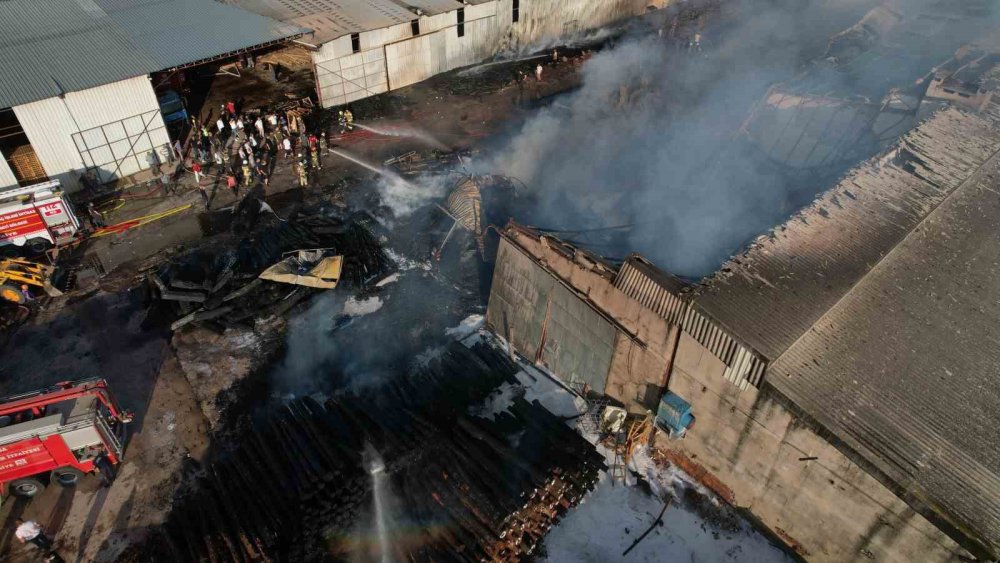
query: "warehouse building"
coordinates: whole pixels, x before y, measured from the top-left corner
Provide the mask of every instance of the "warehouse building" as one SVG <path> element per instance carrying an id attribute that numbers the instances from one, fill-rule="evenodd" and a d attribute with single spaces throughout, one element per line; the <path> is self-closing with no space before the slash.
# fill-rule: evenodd
<path id="1" fill-rule="evenodd" d="M 80 175 L 90 170 L 97 181 L 104 183 L 148 169 L 154 162 L 167 162 L 170 139 L 149 74 L 185 68 L 300 37 L 306 30 L 209 0 L 11 0 L 0 3 L 0 22 L 6 34 L 0 48 L 0 148 L 0 188 L 58 179 L 68 191 L 80 188 Z"/>
<path id="2" fill-rule="evenodd" d="M 444 0 L 226 0 L 232 4 L 293 25 L 312 29 L 313 33 L 302 40 L 311 44 L 318 97 L 323 107 L 333 107 L 420 82 L 437 74 L 484 61 L 502 51 L 540 48 L 663 6 L 666 0 L 471 0 L 466 2 Z"/>
<path id="3" fill-rule="evenodd" d="M 881 158 L 861 164 L 807 208 L 757 241 L 697 286 L 686 286 L 635 254 L 619 266 L 527 227 L 507 227 L 499 249 L 487 317 L 488 325 L 521 353 L 577 387 L 603 391 L 633 412 L 656 411 L 661 397 L 669 395 L 689 405 L 697 423 L 669 439 L 662 433 L 656 445 L 673 461 L 737 506 L 747 508 L 788 545 L 812 560 L 944 561 L 962 556 L 995 559 L 1000 550 L 1000 414 L 996 377 L 1000 375 L 996 328 L 1000 238 L 995 227 L 1000 208 L 994 182 L 1000 170 L 1000 107 L 994 99 L 978 114 L 955 108 L 942 109 L 906 135 Z"/>

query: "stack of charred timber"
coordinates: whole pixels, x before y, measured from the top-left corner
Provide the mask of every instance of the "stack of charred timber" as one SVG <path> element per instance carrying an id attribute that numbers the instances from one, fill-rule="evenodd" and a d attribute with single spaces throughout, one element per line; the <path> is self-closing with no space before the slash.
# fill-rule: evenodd
<path id="1" fill-rule="evenodd" d="M 310 561 L 349 559 L 374 553 L 367 539 L 374 536 L 371 477 L 366 452 L 377 451 L 384 461 L 391 501 L 385 503 L 399 529 L 390 529 L 391 559 L 419 561 L 515 561 L 530 556 L 552 524 L 594 487 L 605 461 L 592 445 L 542 406 L 519 398 L 492 420 L 466 414 L 503 381 L 513 382 L 514 367 L 504 355 L 484 345 L 468 348 L 454 343 L 417 374 L 404 376 L 374 392 L 330 398 L 323 405 L 309 398 L 295 400 L 251 426 L 237 448 L 215 463 L 193 469 L 195 486 L 177 502 L 167 522 L 145 545 L 123 556 L 123 560 L 249 561 L 254 560 Z"/>
<path id="2" fill-rule="evenodd" d="M 312 288 L 265 281 L 257 278 L 262 271 L 282 259 L 283 254 L 300 249 L 329 248 L 331 252 L 344 255 L 341 282 L 357 287 L 391 269 L 391 262 L 365 223 L 366 217 L 344 221 L 315 214 L 261 228 L 244 237 L 233 247 L 220 250 L 216 248 L 197 249 L 177 257 L 147 276 L 149 294 L 167 304 L 179 318 L 173 325 L 174 330 L 192 322 L 228 327 L 246 326 L 254 320 L 283 314 L 297 303 L 321 290 Z"/>

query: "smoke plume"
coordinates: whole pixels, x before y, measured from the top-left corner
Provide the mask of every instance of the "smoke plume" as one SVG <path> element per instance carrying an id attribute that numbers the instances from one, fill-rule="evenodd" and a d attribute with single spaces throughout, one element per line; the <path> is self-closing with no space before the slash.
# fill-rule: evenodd
<path id="1" fill-rule="evenodd" d="M 605 256 L 620 257 L 635 249 L 673 273 L 693 278 L 709 274 L 750 239 L 789 216 L 860 159 L 819 170 L 787 170 L 737 134 L 755 104 L 774 83 L 798 80 L 808 85 L 812 78 L 796 76 L 816 71 L 831 36 L 858 21 L 877 2 L 857 0 L 816 2 L 750 1 L 722 3 L 723 12 L 705 25 L 682 23 L 672 32 L 670 16 L 652 24 L 660 29 L 625 39 L 593 56 L 582 69 L 582 87 L 531 116 L 491 160 L 477 163 L 480 170 L 517 176 L 532 188 L 516 218 L 534 226 L 568 231 L 566 237 Z M 860 70 L 833 70 L 822 75 L 824 91 L 846 96 L 861 91 L 889 91 L 879 82 L 895 59 L 885 57 Z M 969 37 L 947 32 L 940 43 L 913 33 L 913 67 L 923 75 Z M 905 19 L 914 10 L 938 10 L 937 3 L 891 1 L 891 14 Z M 700 33 L 700 48 L 693 45 L 695 32 Z"/>

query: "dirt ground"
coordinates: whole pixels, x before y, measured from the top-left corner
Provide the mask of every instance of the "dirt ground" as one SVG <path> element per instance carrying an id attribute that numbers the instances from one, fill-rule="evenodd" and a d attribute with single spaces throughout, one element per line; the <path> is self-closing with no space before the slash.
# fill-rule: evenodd
<path id="1" fill-rule="evenodd" d="M 198 346 L 233 366 L 236 374 L 252 370 L 252 353 L 227 353 L 228 340 L 195 332 L 172 339 L 166 324 L 145 308 L 137 286 L 143 272 L 178 250 L 213 235 L 212 213 L 226 212 L 237 200 L 224 190 L 216 190 L 207 212 L 190 176 L 181 178 L 181 194 L 167 197 L 154 190 L 137 194 L 109 216 L 111 223 L 192 204 L 190 208 L 158 222 L 89 242 L 85 253 L 98 255 L 109 275 L 92 287 L 39 305 L 39 310 L 7 340 L 0 369 L 0 394 L 21 392 L 65 380 L 92 377 L 106 377 L 122 404 L 136 413 L 119 478 L 111 488 L 99 488 L 97 477 L 89 476 L 75 489 L 51 487 L 30 501 L 8 499 L 0 509 L 0 559 L 7 561 L 40 561 L 36 548 L 21 545 L 12 537 L 15 518 L 36 519 L 56 541 L 57 550 L 66 561 L 110 561 L 149 527 L 163 521 L 181 478 L 184 456 L 202 457 L 208 447 L 212 397 L 232 382 L 205 376 L 205 385 L 192 389 L 190 374 L 202 369 L 190 346 Z M 406 125 L 424 130 L 453 149 L 473 148 L 492 134 L 512 125 L 548 97 L 576 86 L 578 66 L 584 58 L 575 53 L 571 59 L 554 62 L 548 57 L 486 68 L 480 73 L 453 73 L 353 106 L 357 122 L 386 128 Z M 358 130 L 339 137 L 334 118 L 321 120 L 334 145 L 376 163 L 412 151 L 427 153 L 429 148 L 419 141 Z M 322 172 L 313 180 L 311 190 L 333 185 L 346 176 L 368 175 L 367 171 L 332 154 L 324 156 Z M 290 161 L 279 159 L 267 193 L 269 203 L 296 187 Z M 547 65 L 542 83 L 531 79 L 524 88 L 503 83 L 513 67 L 529 72 L 540 61 Z M 178 339 L 187 340 L 183 352 L 177 354 Z"/>

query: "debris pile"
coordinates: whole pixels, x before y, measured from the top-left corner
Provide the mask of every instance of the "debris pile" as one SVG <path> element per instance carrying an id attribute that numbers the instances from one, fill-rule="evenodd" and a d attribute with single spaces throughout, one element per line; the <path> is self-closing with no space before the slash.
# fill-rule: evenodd
<path id="1" fill-rule="evenodd" d="M 309 397 L 292 401 L 249 427 L 238 449 L 202 468 L 190 461 L 195 486 L 187 497 L 179 499 L 167 523 L 150 536 L 148 542 L 122 555 L 122 561 L 206 560 L 211 561 L 349 559 L 367 547 L 355 543 L 372 527 L 373 478 L 365 468 L 365 452 L 374 449 L 383 458 L 392 496 L 392 520 L 402 524 L 400 530 L 389 529 L 389 560 L 515 561 L 531 554 L 549 528 L 595 486 L 605 461 L 591 444 L 539 404 L 517 398 L 493 420 L 468 416 L 469 405 L 479 404 L 502 382 L 516 383 L 516 368 L 504 354 L 482 343 L 469 348 L 454 342 L 418 373 L 398 378 L 379 392 L 334 397 L 321 404 Z"/>
<path id="2" fill-rule="evenodd" d="M 343 256 L 341 281 L 356 286 L 390 269 L 391 262 L 369 229 L 358 220 L 341 220 L 320 215 L 312 215 L 260 229 L 241 239 L 235 248 L 215 249 L 197 249 L 179 256 L 147 275 L 151 293 L 155 298 L 169 303 L 179 318 L 171 327 L 175 330 L 193 322 L 210 323 L 224 327 L 252 327 L 253 321 L 284 314 L 297 303 L 319 291 L 311 287 L 266 281 L 258 277 L 260 273 L 281 260 L 285 254 L 303 249 L 322 248 Z"/>

